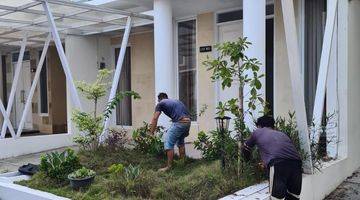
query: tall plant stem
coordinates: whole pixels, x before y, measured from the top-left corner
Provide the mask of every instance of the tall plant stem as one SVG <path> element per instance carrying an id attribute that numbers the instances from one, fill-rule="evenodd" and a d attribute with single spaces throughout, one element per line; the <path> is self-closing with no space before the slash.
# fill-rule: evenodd
<path id="1" fill-rule="evenodd" d="M 94 120 L 97 116 L 97 106 L 98 100 L 96 97 L 94 100 Z"/>

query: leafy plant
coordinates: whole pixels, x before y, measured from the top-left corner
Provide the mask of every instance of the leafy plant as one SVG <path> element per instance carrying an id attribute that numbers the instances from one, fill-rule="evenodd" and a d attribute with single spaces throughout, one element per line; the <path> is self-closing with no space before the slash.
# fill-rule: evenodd
<path id="1" fill-rule="evenodd" d="M 286 134 L 291 140 L 295 147 L 299 153 L 302 160 L 303 161 L 304 161 L 308 160 L 309 156 L 302 148 L 302 144 L 300 138 L 299 139 L 299 134 L 296 123 L 295 118 L 295 113 L 293 112 L 289 112 L 287 118 L 283 117 L 277 117 L 277 119 L 275 121 L 275 125 L 276 129 Z"/>
<path id="2" fill-rule="evenodd" d="M 335 120 L 335 113 L 331 113 L 333 114 L 327 114 L 323 119 L 322 124 L 318 127 L 315 126 L 314 120 L 312 121 L 310 126 L 309 128 L 309 132 L 311 156 L 313 168 L 314 172 L 316 170 L 321 171 L 322 166 L 323 168 L 324 161 L 328 161 L 334 158 L 332 158 L 327 155 L 327 152 L 326 147 L 330 144 L 338 143 L 338 137 L 335 135 L 330 135 L 332 129 L 336 128 L 337 124 Z"/>
<path id="3" fill-rule="evenodd" d="M 129 166 L 125 168 L 124 179 L 127 193 L 128 192 L 134 192 L 132 191 L 136 183 L 136 182 L 140 175 L 141 171 L 139 166 L 134 166 L 130 164 Z"/>
<path id="4" fill-rule="evenodd" d="M 110 129 L 108 134 L 105 140 L 105 144 L 109 149 L 113 151 L 116 150 L 125 148 L 125 146 L 128 142 L 129 141 L 127 137 L 127 131 L 124 129 L 117 130 L 113 129 Z"/>
<path id="5" fill-rule="evenodd" d="M 262 87 L 261 79 L 265 75 L 260 73 L 260 69 L 261 63 L 255 58 L 250 58 L 245 55 L 245 52 L 251 44 L 245 37 L 233 42 L 227 42 L 214 46 L 220 55 L 214 59 L 208 59 L 203 63 L 212 73 L 211 77 L 213 81 L 220 81 L 223 90 L 227 88 L 230 88 L 235 81 L 238 83 L 238 88 L 239 94 L 238 98 L 232 98 L 225 102 L 219 102 L 217 108 L 217 114 L 222 117 L 224 116 L 226 112 L 229 112 L 235 116 L 234 122 L 235 126 L 235 138 L 237 139 L 238 149 L 241 149 L 241 145 L 250 133 L 249 129 L 245 123 L 245 115 L 253 116 L 253 113 L 259 105 L 263 107 L 265 112 L 268 111 L 264 108 L 266 103 L 258 92 Z M 238 151 L 237 162 L 237 174 L 240 175 L 240 168 L 242 168 L 242 161 L 240 151 Z M 248 88 L 249 92 L 244 95 L 244 88 Z"/>
<path id="6" fill-rule="evenodd" d="M 80 168 L 81 167 L 78 156 L 75 154 L 74 150 L 70 149 L 67 149 L 61 153 L 57 152 L 47 153 L 49 154 L 43 155 L 41 156 L 40 167 L 39 165 L 40 170 L 46 173 L 46 175 L 58 181 L 62 181 L 66 180 L 68 174 Z"/>
<path id="7" fill-rule="evenodd" d="M 338 125 L 334 121 L 334 114 L 330 114 L 325 116 L 322 124 L 317 130 L 315 127 L 314 122 L 312 122 L 309 128 L 310 134 L 309 133 L 311 159 L 314 172 L 316 170 L 320 171 L 323 166 L 324 161 L 329 160 L 328 156 L 322 152 L 324 147 L 332 143 L 337 142 L 338 138 L 336 136 L 325 139 L 324 143 L 321 143 L 316 137 L 318 133 L 322 134 L 326 136 L 330 130 L 336 127 Z M 310 156 L 309 154 L 305 152 L 302 148 L 302 143 L 299 137 L 299 133 L 296 124 L 295 113 L 290 111 L 287 118 L 283 117 L 278 117 L 276 120 L 276 129 L 288 135 L 292 141 L 300 155 L 303 162 L 309 160 Z"/>
<path id="8" fill-rule="evenodd" d="M 96 175 L 96 172 L 90 169 L 88 169 L 84 167 L 81 168 L 75 171 L 68 175 L 68 178 L 73 179 L 81 179 L 88 178 L 92 177 Z"/>
<path id="9" fill-rule="evenodd" d="M 120 164 L 115 164 L 111 165 L 108 169 L 108 171 L 112 176 L 117 178 L 124 173 L 125 169 L 126 168 L 122 165 L 124 164 L 118 163 Z"/>
<path id="10" fill-rule="evenodd" d="M 163 135 L 164 128 L 160 126 L 157 127 L 154 135 L 150 135 L 150 127 L 148 123 L 144 122 L 143 121 L 143 126 L 133 131 L 133 139 L 135 143 L 135 149 L 140 150 L 141 152 L 153 155 L 157 155 L 158 156 L 163 154 L 164 152 L 164 147 L 163 143 L 161 139 Z"/>
<path id="11" fill-rule="evenodd" d="M 109 83 L 108 78 L 111 73 L 108 69 L 99 70 L 97 78 L 95 82 L 90 84 L 83 81 L 76 82 L 78 90 L 83 93 L 85 97 L 93 103 L 94 112 L 82 112 L 78 110 L 74 110 L 72 119 L 79 131 L 85 133 L 85 134 L 74 137 L 74 142 L 79 144 L 83 149 L 89 149 L 93 150 L 99 147 L 99 138 L 104 129 L 103 124 L 104 119 L 108 119 L 111 115 L 112 111 L 116 106 L 124 97 L 128 96 L 133 97 L 137 99 L 141 97 L 135 92 L 131 91 L 127 91 L 118 93 L 106 106 L 104 112 L 99 116 L 97 112 L 99 99 L 105 96 L 107 93 L 110 82 Z"/>
<path id="12" fill-rule="evenodd" d="M 240 159 L 244 162 L 240 154 L 240 148 L 238 144 L 238 140 L 231 136 L 230 132 L 225 132 L 223 137 L 220 132 L 216 130 L 212 130 L 207 134 L 203 131 L 198 134 L 198 139 L 194 143 L 195 149 L 201 151 L 203 158 L 207 160 L 220 160 L 222 156 L 224 156 L 225 162 L 225 171 L 232 173 L 244 173 L 249 170 L 255 172 L 255 176 L 262 176 L 262 170 L 256 170 L 259 162 L 261 161 L 259 153 L 257 151 L 253 151 L 250 161 L 248 161 L 247 170 L 243 165 L 239 165 L 238 160 Z"/>

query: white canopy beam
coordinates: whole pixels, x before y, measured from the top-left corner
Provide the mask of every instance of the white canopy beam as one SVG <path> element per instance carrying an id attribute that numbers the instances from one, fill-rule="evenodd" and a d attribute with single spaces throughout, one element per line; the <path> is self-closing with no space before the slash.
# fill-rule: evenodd
<path id="1" fill-rule="evenodd" d="M 326 89 L 326 85 L 328 76 L 330 56 L 334 30 L 336 12 L 337 8 L 337 0 L 328 0 L 328 8 L 326 22 L 323 42 L 322 47 L 318 79 L 317 84 L 315 100 L 314 105 L 313 116 L 316 134 L 314 140 L 318 141 L 319 134 L 318 130 L 322 127 L 321 126 L 324 110 L 325 99 Z"/>
<path id="2" fill-rule="evenodd" d="M 48 27 L 47 25 L 42 25 L 40 24 L 45 22 L 39 22 L 41 23 L 31 21 L 21 20 L 10 19 L 4 18 L 0 18 L 0 22 L 11 23 L 21 24 L 31 26 Z M 58 25 L 60 27 L 65 28 L 69 28 L 72 26 L 64 25 Z M 15 29 L 19 29 L 24 27 L 28 27 L 26 26 L 19 27 L 21 26 L 13 28 Z"/>
<path id="3" fill-rule="evenodd" d="M 305 167 L 304 171 L 307 173 L 313 173 L 311 154 L 310 145 L 309 134 L 307 121 L 305 104 L 304 95 L 304 83 L 301 74 L 300 56 L 297 32 L 295 14 L 293 1 L 285 0 L 281 0 L 283 17 L 284 21 L 285 34 L 287 49 L 289 64 L 291 84 L 292 86 L 292 96 L 293 102 L 295 109 L 296 121 L 299 132 L 299 135 L 303 150 L 310 156 L 308 160 L 304 161 Z"/>
<path id="4" fill-rule="evenodd" d="M 0 17 L 3 16 L 11 14 L 17 12 L 22 11 L 29 8 L 34 7 L 42 3 L 39 2 L 33 2 L 17 7 L 12 7 L 11 10 L 8 6 L 8 9 L 2 9 L 7 11 L 5 11 L 0 13 Z"/>
<path id="5" fill-rule="evenodd" d="M 110 102 L 115 98 L 119 82 L 123 64 L 127 47 L 129 36 L 130 35 L 132 18 L 130 17 L 128 17 L 124 34 L 122 38 L 122 42 L 121 47 L 118 58 L 115 71 L 111 89 L 109 97 L 108 102 Z M 103 138 L 107 133 L 109 125 L 113 115 L 112 115 L 108 118 L 104 120 L 104 127 L 103 132 L 100 138 L 102 140 Z"/>
<path id="6" fill-rule="evenodd" d="M 73 79 L 69 65 L 68 61 L 66 57 L 58 31 L 52 14 L 51 12 L 47 1 L 43 1 L 42 4 L 45 12 L 46 12 L 48 20 L 50 26 L 51 34 L 55 43 L 57 51 L 59 55 L 60 59 L 64 72 L 66 76 L 68 86 L 70 90 L 70 94 L 73 102 L 74 103 L 76 108 L 82 110 L 82 106 L 81 105 L 79 96 Z"/>
<path id="7" fill-rule="evenodd" d="M 22 66 L 23 59 L 26 47 L 27 41 L 27 35 L 25 35 L 22 41 L 21 47 L 17 63 L 14 76 L 12 85 L 9 97 L 9 99 L 6 110 L 6 115 L 9 116 L 10 116 L 12 108 L 15 98 L 16 91 L 19 79 Z M 4 138 L 5 136 L 8 125 L 7 121 L 4 121 L 1 132 L 1 138 Z"/>
<path id="8" fill-rule="evenodd" d="M 11 122 L 8 115 L 7 114 L 3 103 L 1 99 L 0 100 L 0 112 L 2 113 L 4 120 L 3 124 L 4 123 L 7 123 L 8 126 L 10 131 L 11 136 L 14 138 L 16 137 L 15 132 L 14 130 Z M 5 136 L 6 135 L 2 136 L 1 135 L 0 139 L 3 139 Z"/>
<path id="9" fill-rule="evenodd" d="M 38 82 L 40 75 L 46 56 L 51 39 L 51 34 L 49 34 L 48 38 L 47 38 L 43 48 L 41 56 L 37 67 L 36 70 L 32 84 L 30 89 L 29 94 L 27 98 L 23 112 L 18 128 L 16 135 L 16 137 L 20 137 L 23 129 L 24 125 L 28 112 L 29 108 L 30 108 L 32 99 Z"/>
<path id="10" fill-rule="evenodd" d="M 94 11 L 102 12 L 110 14 L 116 14 L 134 17 L 146 19 L 151 20 L 153 20 L 153 16 L 148 15 L 144 14 L 137 13 L 121 10 L 113 9 L 105 7 L 100 6 L 96 6 L 88 4 L 74 2 L 66 0 L 46 0 L 48 3 L 66 6 L 77 8 L 86 9 Z M 34 0 L 40 2 L 45 1 L 43 0 Z"/>
<path id="11" fill-rule="evenodd" d="M 10 6 L 0 5 L 0 9 L 2 10 L 6 10 L 13 13 L 14 12 L 20 12 L 32 14 L 41 15 L 47 16 L 45 12 L 41 10 L 28 9 L 19 9 L 18 7 L 14 7 Z M 66 14 L 59 13 L 54 11 L 53 16 L 63 18 L 67 17 L 66 18 L 78 20 L 84 21 L 88 21 L 101 23 L 102 21 L 103 20 L 95 17 L 81 16 L 74 15 L 66 16 Z M 37 2 L 35 3 L 41 4 L 41 2 Z"/>

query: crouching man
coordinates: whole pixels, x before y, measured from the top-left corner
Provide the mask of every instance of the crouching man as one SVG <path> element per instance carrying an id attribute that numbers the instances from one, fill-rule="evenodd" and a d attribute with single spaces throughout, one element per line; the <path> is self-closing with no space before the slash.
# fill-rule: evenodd
<path id="1" fill-rule="evenodd" d="M 155 112 L 153 116 L 150 129 L 150 133 L 153 135 L 157 126 L 158 119 L 162 112 L 166 115 L 172 120 L 172 124 L 165 135 L 164 140 L 164 147 L 166 151 L 168 161 L 167 162 L 167 167 L 160 169 L 160 171 L 166 171 L 170 169 L 172 165 L 174 154 L 174 148 L 175 144 L 178 146 L 180 159 L 185 159 L 185 139 L 189 134 L 191 122 L 190 116 L 189 112 L 186 107 L 181 101 L 173 99 L 169 99 L 166 93 L 160 93 L 158 96 L 158 104 L 156 105 Z"/>
<path id="2" fill-rule="evenodd" d="M 290 138 L 284 133 L 274 130 L 274 126 L 275 122 L 273 118 L 268 116 L 263 116 L 258 119 L 256 123 L 257 128 L 243 146 L 242 152 L 245 157 L 249 159 L 252 147 L 257 146 L 263 163 L 269 170 L 269 178 L 271 199 L 278 199 L 295 200 L 300 199 L 302 180 L 302 162 L 300 156 Z"/>

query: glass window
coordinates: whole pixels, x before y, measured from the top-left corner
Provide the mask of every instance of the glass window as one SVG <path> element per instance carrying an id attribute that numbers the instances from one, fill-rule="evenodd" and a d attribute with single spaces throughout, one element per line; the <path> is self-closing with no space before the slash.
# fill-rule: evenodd
<path id="1" fill-rule="evenodd" d="M 308 123 L 311 123 L 313 116 L 312 117 L 313 112 L 315 97 L 318 76 L 322 47 L 325 26 L 326 16 L 326 0 L 306 0 L 305 3 L 305 55 L 304 76 L 305 98 L 306 108 Z"/>
<path id="2" fill-rule="evenodd" d="M 23 61 L 29 61 L 30 59 L 30 53 L 29 51 L 25 51 L 24 54 Z M 13 53 L 12 56 L 12 62 L 17 62 L 19 57 L 19 52 L 15 52 L 17 53 Z"/>
<path id="3" fill-rule="evenodd" d="M 46 58 L 45 58 L 40 75 L 40 82 L 39 80 L 40 88 L 40 113 L 48 113 L 48 93 L 47 76 L 47 71 Z M 40 59 L 42 52 L 43 51 L 39 51 L 39 59 Z"/>
<path id="4" fill-rule="evenodd" d="M 116 109 L 116 121 L 117 125 L 130 126 L 132 125 L 132 102 L 131 97 L 125 97 L 118 105 Z M 123 91 L 130 91 L 131 89 L 131 60 L 130 47 L 127 47 L 125 56 L 121 72 L 118 88 L 118 92 Z M 115 52 L 115 63 L 117 63 L 117 59 L 119 55 L 120 49 L 116 47 Z"/>
<path id="5" fill-rule="evenodd" d="M 185 104 L 189 110 L 193 121 L 197 120 L 197 95 L 196 87 L 197 89 L 196 76 L 196 72 L 197 68 L 196 63 L 196 20 L 188 20 L 190 21 L 179 22 L 178 25 L 178 70 L 179 100 Z"/>

